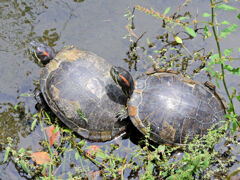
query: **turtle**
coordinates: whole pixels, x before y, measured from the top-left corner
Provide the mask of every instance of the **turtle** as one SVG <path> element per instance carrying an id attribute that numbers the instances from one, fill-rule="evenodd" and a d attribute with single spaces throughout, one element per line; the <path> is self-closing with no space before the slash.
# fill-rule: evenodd
<path id="1" fill-rule="evenodd" d="M 207 133 L 209 128 L 218 128 L 222 123 L 226 110 L 226 104 L 223 97 L 215 91 L 215 86 L 209 82 L 203 83 L 189 79 L 172 70 L 160 70 L 142 74 L 134 80 L 130 73 L 122 67 L 113 66 L 110 71 L 111 76 L 117 85 L 119 86 L 129 99 L 124 112 L 119 112 L 123 118 L 129 116 L 133 124 L 143 135 L 150 134 L 150 140 L 158 144 L 180 145 L 186 142 L 190 142 L 196 135 L 201 136 Z"/>
<path id="2" fill-rule="evenodd" d="M 128 123 L 121 120 L 116 116 L 116 112 L 120 111 L 126 104 L 127 98 L 123 92 L 116 86 L 109 73 L 111 66 L 106 60 L 90 51 L 86 51 L 74 46 L 67 46 L 65 47 L 57 53 L 53 48 L 44 43 L 32 41 L 31 44 L 32 51 L 35 58 L 45 65 L 40 74 L 40 89 L 44 100 L 57 117 L 68 127 L 84 138 L 93 141 L 98 141 L 102 142 L 111 140 L 116 137 L 124 133 Z"/>

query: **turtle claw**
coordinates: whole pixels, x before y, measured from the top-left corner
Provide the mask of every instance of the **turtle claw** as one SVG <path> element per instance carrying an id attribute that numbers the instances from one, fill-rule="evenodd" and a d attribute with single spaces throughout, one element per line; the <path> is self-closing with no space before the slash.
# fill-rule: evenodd
<path id="1" fill-rule="evenodd" d="M 122 121 L 127 118 L 128 118 L 127 110 L 125 109 L 123 109 L 116 114 L 116 118 L 117 118 L 121 121 Z"/>

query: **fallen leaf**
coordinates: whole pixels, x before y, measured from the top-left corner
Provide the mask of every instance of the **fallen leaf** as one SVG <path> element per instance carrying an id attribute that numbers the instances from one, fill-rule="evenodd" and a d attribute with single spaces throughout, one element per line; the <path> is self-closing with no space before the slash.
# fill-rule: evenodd
<path id="1" fill-rule="evenodd" d="M 47 134 L 50 147 L 56 142 L 59 140 L 60 136 L 60 131 L 58 131 L 54 133 L 55 129 L 56 128 L 52 125 L 46 128 L 46 134 Z"/>
<path id="2" fill-rule="evenodd" d="M 89 146 L 87 152 L 88 155 L 91 156 L 95 154 L 100 148 L 100 147 L 96 145 L 91 145 L 93 146 Z"/>
<path id="3" fill-rule="evenodd" d="M 41 165 L 45 163 L 50 162 L 50 158 L 47 152 L 34 152 L 36 153 L 32 153 L 31 156 L 32 160 L 36 162 L 37 164 Z"/>
<path id="4" fill-rule="evenodd" d="M 100 176 L 100 172 L 102 171 L 89 171 L 88 176 L 88 178 L 92 180 L 97 180 Z"/>

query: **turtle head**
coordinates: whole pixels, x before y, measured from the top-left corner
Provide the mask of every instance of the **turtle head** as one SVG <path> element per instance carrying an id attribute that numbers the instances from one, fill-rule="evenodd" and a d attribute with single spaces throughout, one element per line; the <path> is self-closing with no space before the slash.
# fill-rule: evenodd
<path id="1" fill-rule="evenodd" d="M 38 60 L 38 62 L 40 62 L 45 65 L 46 64 L 56 56 L 55 50 L 51 47 L 44 43 L 42 43 L 33 41 L 29 44 L 32 46 L 31 51 L 32 54 L 34 58 Z"/>
<path id="2" fill-rule="evenodd" d="M 110 73 L 113 79 L 117 85 L 119 85 L 126 96 L 129 97 L 132 95 L 134 88 L 134 83 L 133 79 L 131 75 L 128 71 L 121 67 L 119 67 L 113 66 L 110 71 Z"/>

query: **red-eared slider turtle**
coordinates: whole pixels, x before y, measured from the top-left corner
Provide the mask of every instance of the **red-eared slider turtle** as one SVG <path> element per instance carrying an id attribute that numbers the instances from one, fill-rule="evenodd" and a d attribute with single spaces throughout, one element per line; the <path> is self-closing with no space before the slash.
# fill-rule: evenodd
<path id="1" fill-rule="evenodd" d="M 64 48 L 60 51 L 56 55 L 54 49 L 42 43 L 32 42 L 31 44 L 34 48 L 34 54 L 36 58 L 44 64 L 46 64 L 41 73 L 40 78 L 40 88 L 44 98 L 48 105 L 60 120 L 84 138 L 94 141 L 105 141 L 110 140 L 124 132 L 126 128 L 126 121 L 119 121 L 115 114 L 126 106 L 127 98 L 121 90 L 116 86 L 109 73 L 111 66 L 102 58 L 91 52 L 85 51 L 72 46 Z"/>
<path id="2" fill-rule="evenodd" d="M 122 89 L 125 94 L 130 98 L 127 106 L 128 112 L 126 112 L 130 117 L 131 120 L 138 130 L 144 134 L 146 134 L 148 125 L 150 124 L 150 139 L 158 143 L 173 144 L 182 144 L 187 136 L 189 141 L 190 140 L 197 135 L 201 136 L 207 133 L 207 130 L 215 124 L 220 124 L 225 113 L 225 107 L 219 95 L 215 91 L 200 83 L 183 77 L 171 71 L 156 72 L 149 74 L 145 74 L 137 78 L 135 82 L 128 71 L 120 67 L 112 67 L 110 73 L 113 79 Z"/>

